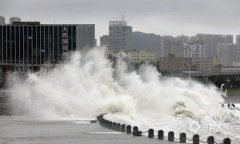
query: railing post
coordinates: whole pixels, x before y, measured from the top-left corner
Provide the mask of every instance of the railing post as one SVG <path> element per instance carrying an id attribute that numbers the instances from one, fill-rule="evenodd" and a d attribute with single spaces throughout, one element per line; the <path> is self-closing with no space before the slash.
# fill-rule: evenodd
<path id="1" fill-rule="evenodd" d="M 231 142 L 230 138 L 224 138 L 223 140 L 223 144 L 231 144 Z"/>
<path id="2" fill-rule="evenodd" d="M 100 125 L 103 125 L 103 119 L 104 121 L 103 116 L 101 113 L 99 116 L 99 121 Z"/>
<path id="3" fill-rule="evenodd" d="M 193 135 L 193 144 L 199 144 L 199 136 L 200 135 L 197 134 Z"/>
<path id="4" fill-rule="evenodd" d="M 121 127 L 121 132 L 125 132 L 125 124 L 122 124 Z"/>
<path id="5" fill-rule="evenodd" d="M 133 129 L 133 131 L 138 131 L 138 127 L 136 126 L 134 126 Z"/>
<path id="6" fill-rule="evenodd" d="M 158 139 L 163 140 L 164 138 L 164 134 L 163 130 L 159 130 L 158 133 Z"/>
<path id="7" fill-rule="evenodd" d="M 186 143 L 186 134 L 184 133 L 180 133 L 180 143 Z"/>
<path id="8" fill-rule="evenodd" d="M 102 124 L 102 120 L 100 116 L 99 117 L 99 124 L 101 125 Z"/>
<path id="9" fill-rule="evenodd" d="M 127 131 L 127 134 L 131 134 L 131 133 L 135 136 L 142 136 L 142 131 L 138 131 L 138 127 L 136 126 L 133 127 L 133 131 L 131 131 L 131 126 L 129 125 L 122 124 L 114 122 L 104 119 L 102 114 L 98 116 L 97 115 L 97 120 L 99 123 L 101 125 L 110 129 L 111 129 L 123 132 Z M 187 140 L 186 133 L 180 133 L 180 143 L 186 143 Z M 200 143 L 200 139 L 198 134 L 194 134 L 196 135 L 193 135 L 193 144 L 198 144 Z M 174 133 L 175 132 L 172 131 L 168 132 L 168 141 L 174 141 Z M 213 136 L 209 136 L 207 139 L 207 144 L 214 144 L 215 142 L 214 138 Z M 159 130 L 158 133 L 158 139 L 164 140 L 164 132 L 163 130 Z M 148 138 L 154 138 L 154 131 L 153 129 L 149 129 L 148 132 Z M 231 144 L 231 139 L 229 138 L 224 138 L 222 144 Z M 227 105 L 230 106 L 230 105 L 231 104 Z"/>
<path id="10" fill-rule="evenodd" d="M 113 122 L 113 124 L 112 129 L 115 130 L 116 130 L 116 122 Z"/>
<path id="11" fill-rule="evenodd" d="M 131 134 L 131 126 L 129 125 L 127 125 L 127 134 Z"/>
<path id="12" fill-rule="evenodd" d="M 209 136 L 207 139 L 207 144 L 214 144 L 214 137 L 213 136 Z"/>
<path id="13" fill-rule="evenodd" d="M 103 119 L 103 114 L 101 114 L 99 115 L 100 119 Z"/>
<path id="14" fill-rule="evenodd" d="M 104 119 L 100 117 L 100 125 L 103 125 Z"/>
<path id="15" fill-rule="evenodd" d="M 105 121 L 107 120 L 103 119 L 102 120 L 102 126 L 105 126 Z"/>
<path id="16" fill-rule="evenodd" d="M 132 132 L 133 136 L 142 136 L 142 131 L 134 131 Z"/>
<path id="17" fill-rule="evenodd" d="M 116 125 L 116 130 L 119 131 L 120 131 L 121 125 L 122 124 L 118 123 Z"/>
<path id="18" fill-rule="evenodd" d="M 153 129 L 149 129 L 148 132 L 148 138 L 154 138 L 154 130 Z"/>
<path id="19" fill-rule="evenodd" d="M 97 120 L 99 123 L 100 119 L 100 116 L 97 116 Z"/>
<path id="20" fill-rule="evenodd" d="M 111 121 L 109 121 L 108 128 L 111 129 L 112 129 L 113 125 L 113 122 Z"/>
<path id="21" fill-rule="evenodd" d="M 172 131 L 168 132 L 168 141 L 174 141 L 174 133 L 175 132 Z"/>
<path id="22" fill-rule="evenodd" d="M 107 119 L 105 123 L 107 124 L 105 124 L 106 126 L 104 127 L 108 128 L 109 126 L 109 121 Z"/>

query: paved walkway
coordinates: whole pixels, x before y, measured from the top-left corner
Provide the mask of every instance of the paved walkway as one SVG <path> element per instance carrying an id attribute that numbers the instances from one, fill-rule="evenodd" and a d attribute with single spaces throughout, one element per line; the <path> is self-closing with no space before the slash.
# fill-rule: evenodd
<path id="1" fill-rule="evenodd" d="M 149 139 L 145 136 L 141 137 L 135 137 L 131 135 L 128 135 L 125 133 L 116 132 L 102 127 L 95 123 L 90 123 L 87 121 L 39 121 L 27 120 L 23 118 L 14 116 L 2 116 L 0 119 L 0 144 L 60 144 L 160 144 L 173 144 L 175 143 L 170 143 L 166 140 L 162 141 L 155 139 Z"/>

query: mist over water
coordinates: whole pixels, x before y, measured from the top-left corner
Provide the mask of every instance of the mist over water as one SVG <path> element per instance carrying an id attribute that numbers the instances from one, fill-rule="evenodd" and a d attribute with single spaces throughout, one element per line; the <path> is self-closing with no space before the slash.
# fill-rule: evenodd
<path id="1" fill-rule="evenodd" d="M 188 123 L 194 121 L 205 121 L 215 123 L 228 124 L 234 127 L 234 130 L 208 131 L 197 131 L 203 136 L 214 135 L 221 138 L 229 136 L 235 138 L 240 134 L 239 121 L 239 111 L 224 109 L 219 105 L 225 102 L 218 89 L 212 85 L 205 85 L 189 80 L 184 80 L 177 78 L 162 78 L 159 74 L 156 69 L 146 64 L 142 65 L 139 69 L 135 70 L 129 69 L 127 63 L 119 59 L 114 69 L 111 62 L 106 58 L 104 49 L 100 48 L 96 48 L 87 52 L 76 52 L 72 54 L 69 62 L 62 64 L 51 70 L 42 70 L 37 73 L 29 73 L 26 80 L 21 80 L 14 77 L 12 85 L 12 101 L 14 104 L 14 109 L 16 113 L 20 113 L 34 119 L 47 120 L 68 120 L 91 119 L 102 113 L 107 113 L 106 117 L 111 120 L 133 125 L 138 125 L 140 129 L 147 130 L 148 128 L 161 129 L 168 131 L 172 130 L 177 133 L 183 132 L 192 133 L 188 131 Z"/>

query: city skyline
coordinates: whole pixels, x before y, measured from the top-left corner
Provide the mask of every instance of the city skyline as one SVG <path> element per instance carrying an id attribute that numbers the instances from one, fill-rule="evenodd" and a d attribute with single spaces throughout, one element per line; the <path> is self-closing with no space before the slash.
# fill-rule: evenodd
<path id="1" fill-rule="evenodd" d="M 135 1 L 128 1 L 124 0 L 120 2 L 109 0 L 99 1 L 95 0 L 89 1 L 83 0 L 79 1 L 73 0 L 69 1 L 55 0 L 50 1 L 42 0 L 43 1 L 36 0 L 32 1 L 28 0 L 20 1 L 14 0 L 8 1 L 4 0 L 0 2 L 0 14 L 5 17 L 7 22 L 10 17 L 18 16 L 24 21 L 39 21 L 42 23 L 56 24 L 61 23 L 65 24 L 72 23 L 96 23 L 96 38 L 98 39 L 103 35 L 108 34 L 108 22 L 112 20 L 121 20 L 121 16 L 125 14 L 125 20 L 128 21 L 129 25 L 133 26 L 133 31 L 139 31 L 147 33 L 154 33 L 160 35 L 173 35 L 175 36 L 184 34 L 190 36 L 198 33 L 229 34 L 236 35 L 240 33 L 240 28 L 238 24 L 240 21 L 238 14 L 240 11 L 237 6 L 240 2 L 235 0 L 223 1 L 225 0 L 215 0 L 209 1 L 205 0 L 201 1 L 184 0 L 172 1 L 163 0 L 159 1 L 151 0 L 139 0 L 137 4 Z"/>

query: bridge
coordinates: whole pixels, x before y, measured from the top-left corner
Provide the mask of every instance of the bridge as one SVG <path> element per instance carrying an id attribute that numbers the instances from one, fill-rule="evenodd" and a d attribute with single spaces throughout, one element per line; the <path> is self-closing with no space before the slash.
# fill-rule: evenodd
<path id="1" fill-rule="evenodd" d="M 228 88 L 240 87 L 240 74 L 233 74 L 227 75 L 229 74 L 225 74 L 223 75 L 219 75 L 203 76 L 198 76 L 193 78 L 195 79 L 205 83 L 208 82 L 206 83 L 210 82 L 214 83 L 217 87 L 219 87 L 223 84 L 225 84 L 227 87 Z"/>

